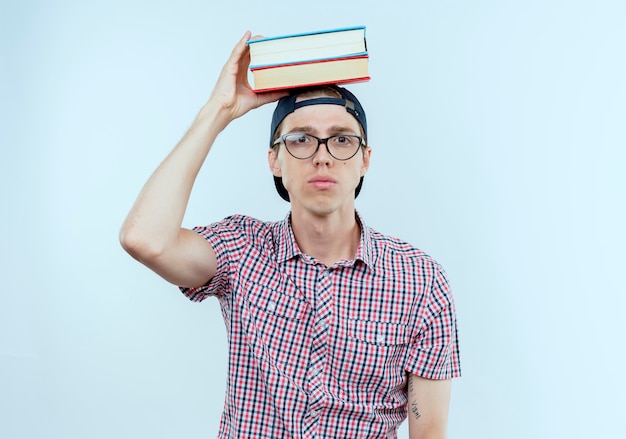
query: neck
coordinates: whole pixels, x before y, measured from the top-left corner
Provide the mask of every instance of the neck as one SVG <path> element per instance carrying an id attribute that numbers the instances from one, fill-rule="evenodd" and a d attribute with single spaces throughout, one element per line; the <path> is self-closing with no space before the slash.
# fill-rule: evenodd
<path id="1" fill-rule="evenodd" d="M 297 244 L 302 252 L 322 262 L 327 266 L 331 266 L 339 260 L 351 259 L 355 257 L 360 241 L 360 228 L 355 216 L 354 207 L 350 210 L 341 213 L 337 212 L 331 215 L 318 216 L 307 212 L 291 212 L 291 224 Z"/>

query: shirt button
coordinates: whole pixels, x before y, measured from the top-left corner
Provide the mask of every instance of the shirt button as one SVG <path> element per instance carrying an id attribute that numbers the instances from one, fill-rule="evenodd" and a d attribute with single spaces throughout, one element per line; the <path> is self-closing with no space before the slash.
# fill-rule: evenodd
<path id="1" fill-rule="evenodd" d="M 276 302 L 273 301 L 269 301 L 267 306 L 268 310 L 273 312 L 276 308 Z"/>
<path id="2" fill-rule="evenodd" d="M 318 417 L 319 413 L 317 410 L 312 410 L 310 414 L 312 415 L 310 416 L 314 418 Z"/>
<path id="3" fill-rule="evenodd" d="M 376 339 L 378 343 L 380 343 L 384 342 L 385 339 L 383 334 L 379 333 L 378 335 L 377 333 Z"/>

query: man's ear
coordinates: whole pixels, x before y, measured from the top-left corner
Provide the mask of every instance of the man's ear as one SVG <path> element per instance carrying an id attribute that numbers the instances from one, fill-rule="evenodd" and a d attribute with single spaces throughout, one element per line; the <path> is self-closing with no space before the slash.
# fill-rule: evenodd
<path id="1" fill-rule="evenodd" d="M 361 168 L 361 172 L 360 174 L 362 178 L 366 173 L 369 168 L 370 164 L 370 159 L 372 150 L 371 147 L 367 146 L 363 148 L 363 160 Z"/>
<path id="2" fill-rule="evenodd" d="M 278 157 L 278 147 L 268 149 L 268 163 L 270 170 L 274 176 L 278 177 L 282 177 L 282 172 L 279 164 Z"/>

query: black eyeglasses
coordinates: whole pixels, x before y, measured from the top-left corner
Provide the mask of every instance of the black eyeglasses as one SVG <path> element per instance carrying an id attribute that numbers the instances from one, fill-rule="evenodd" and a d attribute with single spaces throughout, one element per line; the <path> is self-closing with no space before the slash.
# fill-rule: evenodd
<path id="1" fill-rule="evenodd" d="M 357 153 L 359 149 L 364 143 L 362 137 L 350 134 L 340 134 L 323 139 L 309 134 L 299 133 L 288 133 L 283 135 L 273 143 L 273 147 L 282 142 L 285 146 L 290 155 L 297 159 L 308 159 L 316 154 L 321 144 L 325 144 L 328 152 L 335 159 L 343 161 L 351 159 Z"/>

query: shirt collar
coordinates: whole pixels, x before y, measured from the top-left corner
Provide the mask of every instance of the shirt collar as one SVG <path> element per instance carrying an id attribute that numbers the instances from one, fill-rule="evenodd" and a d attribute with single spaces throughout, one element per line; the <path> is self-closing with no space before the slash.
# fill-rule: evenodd
<path id="1" fill-rule="evenodd" d="M 301 256 L 302 253 L 295 239 L 291 225 L 291 213 L 289 213 L 284 220 L 277 223 L 277 228 L 275 236 L 275 249 L 277 262 L 281 263 L 297 256 Z M 374 269 L 375 256 L 374 251 L 374 246 L 371 229 L 365 225 L 357 211 L 355 211 L 355 217 L 360 226 L 361 233 L 359 246 L 354 260 L 361 261 L 372 270 Z"/>
<path id="2" fill-rule="evenodd" d="M 275 239 L 275 249 L 277 262 L 281 263 L 302 254 L 296 242 L 291 225 L 291 213 L 289 213 L 283 221 L 277 223 L 277 229 Z"/>
<path id="3" fill-rule="evenodd" d="M 360 226 L 361 232 L 360 242 L 355 258 L 356 260 L 360 260 L 366 264 L 370 270 L 374 270 L 375 255 L 374 252 L 374 246 L 371 229 L 365 225 L 359 213 L 356 210 L 355 213 L 356 219 Z"/>

